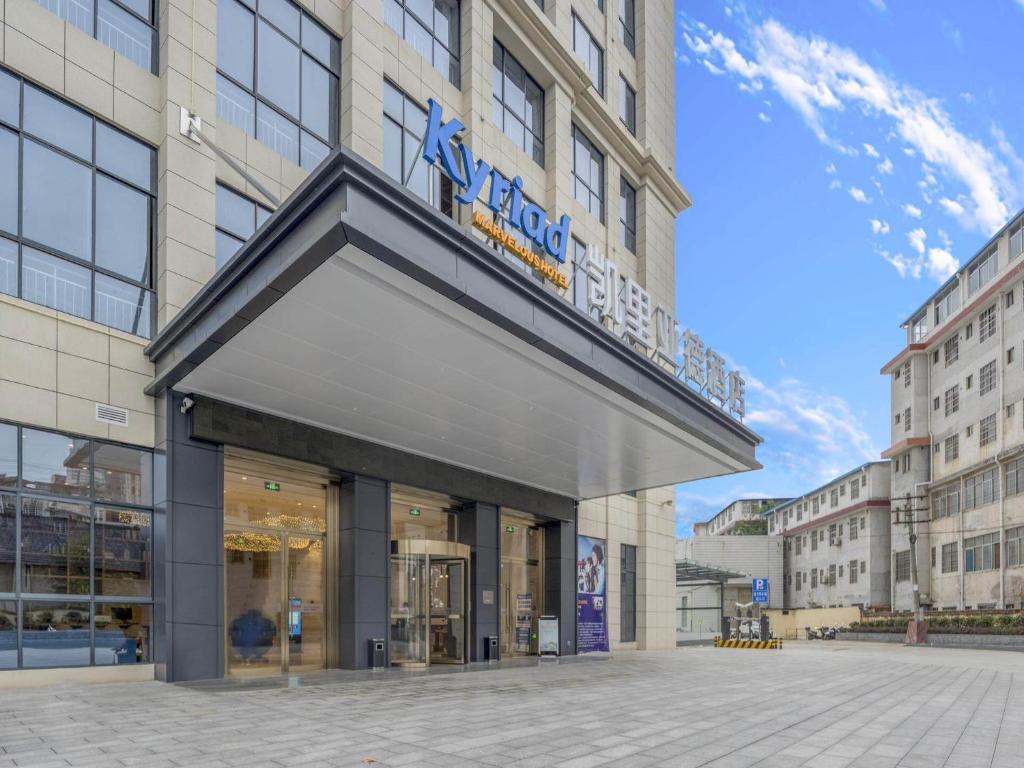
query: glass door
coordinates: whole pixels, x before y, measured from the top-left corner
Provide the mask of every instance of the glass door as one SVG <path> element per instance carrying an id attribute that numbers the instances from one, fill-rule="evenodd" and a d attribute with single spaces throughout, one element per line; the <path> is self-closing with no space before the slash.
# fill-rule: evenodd
<path id="1" fill-rule="evenodd" d="M 227 531 L 225 535 L 225 584 L 228 597 L 227 608 L 227 623 L 228 667 L 233 674 L 277 674 L 282 671 L 283 657 L 281 642 L 282 635 L 281 592 L 284 547 L 281 534 L 236 532 Z"/>
<path id="2" fill-rule="evenodd" d="M 462 559 L 446 559 L 440 560 L 430 557 L 430 628 L 431 644 L 430 649 L 431 663 L 462 663 L 466 661 L 465 649 L 466 627 L 465 602 L 466 588 L 466 561 Z"/>
<path id="3" fill-rule="evenodd" d="M 390 633 L 390 649 L 392 664 L 426 664 L 426 585 L 424 577 L 427 555 L 417 554 L 392 555 L 390 565 L 390 604 L 391 608 Z"/>
<path id="4" fill-rule="evenodd" d="M 525 515 L 502 513 L 500 618 L 501 652 L 503 656 L 515 656 L 532 655 L 538 653 L 538 620 L 544 609 L 544 586 L 543 571 L 544 531 Z"/>
<path id="5" fill-rule="evenodd" d="M 324 542 L 322 537 L 288 533 L 287 538 L 287 609 L 288 671 L 315 669 L 323 667 L 326 647 L 322 577 Z"/>

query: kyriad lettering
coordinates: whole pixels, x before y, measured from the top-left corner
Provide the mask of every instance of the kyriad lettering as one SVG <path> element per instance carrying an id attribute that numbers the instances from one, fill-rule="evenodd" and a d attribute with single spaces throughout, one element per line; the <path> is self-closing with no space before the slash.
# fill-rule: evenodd
<path id="1" fill-rule="evenodd" d="M 453 142 L 457 134 L 465 128 L 457 118 L 442 122 L 442 106 L 432 99 L 428 99 L 427 131 L 423 147 L 423 159 L 434 165 L 439 158 L 442 169 L 463 191 L 456 195 L 457 201 L 469 205 L 480 196 L 489 177 L 490 183 L 486 204 L 491 210 L 505 217 L 511 225 L 520 230 L 559 262 L 565 263 L 571 218 L 563 214 L 557 223 L 548 221 L 544 210 L 532 203 L 524 203 L 521 177 L 517 176 L 510 181 L 485 161 L 475 159 L 470 149 L 460 141 L 456 148 L 460 158 L 456 158 Z"/>

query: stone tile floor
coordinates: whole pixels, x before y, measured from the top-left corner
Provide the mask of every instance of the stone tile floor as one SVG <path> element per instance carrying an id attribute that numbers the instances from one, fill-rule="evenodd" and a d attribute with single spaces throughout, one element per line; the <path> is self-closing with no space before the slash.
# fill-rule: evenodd
<path id="1" fill-rule="evenodd" d="M 446 674 L 412 674 L 394 670 L 374 676 L 324 672 L 291 684 L 178 686 L 153 683 L 0 691 L 0 766 L 202 766 L 206 768 L 229 766 L 368 766 L 503 766 L 577 768 L 603 766 L 698 768 L 785 767 L 1021 768 L 1024 764 L 1024 655 L 1010 652 L 907 648 L 877 644 L 795 642 L 776 652 L 704 648 L 614 655 L 612 659 Z"/>

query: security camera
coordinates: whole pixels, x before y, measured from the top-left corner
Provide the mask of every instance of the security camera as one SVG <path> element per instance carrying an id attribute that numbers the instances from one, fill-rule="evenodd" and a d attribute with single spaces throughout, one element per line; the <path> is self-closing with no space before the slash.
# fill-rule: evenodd
<path id="1" fill-rule="evenodd" d="M 190 413 L 193 408 L 195 404 L 195 400 L 190 396 L 185 396 L 181 403 L 180 410 L 182 414 L 186 415 Z"/>

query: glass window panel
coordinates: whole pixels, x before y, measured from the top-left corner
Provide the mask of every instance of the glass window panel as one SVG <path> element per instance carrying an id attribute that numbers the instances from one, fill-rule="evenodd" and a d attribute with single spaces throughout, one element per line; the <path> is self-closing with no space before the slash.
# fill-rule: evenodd
<path id="1" fill-rule="evenodd" d="M 433 40 L 431 33 L 413 16 L 407 12 L 405 19 L 405 38 L 420 55 L 432 62 Z"/>
<path id="2" fill-rule="evenodd" d="M 50 307 L 66 313 L 89 319 L 92 313 L 90 270 L 53 256 L 27 247 L 22 247 L 22 297 L 28 301 Z"/>
<path id="3" fill-rule="evenodd" d="M 97 272 L 95 278 L 95 320 L 100 323 L 131 334 L 147 338 L 151 336 L 151 304 L 152 292 L 144 288 L 127 283 Z"/>
<path id="4" fill-rule="evenodd" d="M 98 166 L 144 189 L 153 191 L 153 151 L 150 147 L 101 122 L 96 123 L 96 162 Z"/>
<path id="5" fill-rule="evenodd" d="M 393 29 L 397 34 L 402 35 L 402 23 L 403 15 L 402 8 L 398 0 L 384 0 L 384 17 L 385 23 Z"/>
<path id="6" fill-rule="evenodd" d="M 151 593 L 151 541 L 152 515 L 147 511 L 96 507 L 94 548 L 95 554 L 95 594 L 131 597 L 149 597 Z"/>
<path id="7" fill-rule="evenodd" d="M 244 241 L 240 240 L 221 230 L 217 230 L 215 236 L 215 246 L 216 252 L 215 257 L 217 270 L 223 267 L 235 254 L 242 246 Z"/>
<path id="8" fill-rule="evenodd" d="M 89 465 L 89 441 L 53 432 L 22 428 L 22 489 L 64 496 L 88 496 L 90 492 Z"/>
<path id="9" fill-rule="evenodd" d="M 15 488 L 17 484 L 17 460 L 18 448 L 17 441 L 18 433 L 15 425 L 0 423 L 0 488 Z"/>
<path id="10" fill-rule="evenodd" d="M 38 0 L 40 4 L 52 12 L 65 19 L 79 29 L 93 36 L 93 0 Z"/>
<path id="11" fill-rule="evenodd" d="M 20 99 L 21 87 L 19 79 L 6 72 L 0 71 L 0 119 L 15 127 L 20 127 Z"/>
<path id="12" fill-rule="evenodd" d="M 88 161 L 92 160 L 92 120 L 88 115 L 69 105 L 26 83 L 24 90 L 24 129 L 32 134 Z"/>
<path id="13" fill-rule="evenodd" d="M 404 120 L 403 111 L 403 96 L 401 92 L 385 80 L 384 87 L 384 113 L 400 124 Z"/>
<path id="14" fill-rule="evenodd" d="M 13 669 L 17 667 L 17 606 L 16 601 L 0 601 L 0 669 Z"/>
<path id="15" fill-rule="evenodd" d="M 218 227 L 228 231 L 243 241 L 252 236 L 255 230 L 255 203 L 225 186 L 218 184 L 216 188 L 216 223 Z"/>
<path id="16" fill-rule="evenodd" d="M 317 134 L 323 139 L 330 139 L 334 134 L 332 123 L 336 111 L 335 95 L 337 88 L 337 79 L 311 57 L 302 56 L 302 77 L 301 88 L 302 92 L 301 121 L 304 127 Z"/>
<path id="17" fill-rule="evenodd" d="M 153 67 L 153 56 L 155 33 L 153 28 L 108 0 L 99 0 L 97 16 L 97 39 L 146 70 L 151 71 Z"/>
<path id="18" fill-rule="evenodd" d="M 91 261 L 92 205 L 92 172 L 86 167 L 52 151 L 33 141 L 25 140 L 23 153 L 22 235 L 87 261 Z"/>
<path id="19" fill-rule="evenodd" d="M 89 665 L 91 656 L 90 627 L 90 608 L 88 603 L 27 601 L 22 603 L 22 618 L 23 666 L 27 668 L 50 667 L 65 667 Z"/>
<path id="20" fill-rule="evenodd" d="M 218 117 L 239 128 L 249 135 L 255 135 L 255 102 L 252 96 L 223 76 L 218 74 L 217 83 L 217 113 Z"/>
<path id="21" fill-rule="evenodd" d="M 18 289 L 18 248 L 17 243 L 0 237 L 0 293 L 5 293 L 11 295 L 17 295 Z"/>
<path id="22" fill-rule="evenodd" d="M 54 500 L 22 495 L 21 501 L 21 593 L 69 594 L 86 595 L 90 594 L 90 509 L 88 504 Z"/>
<path id="23" fill-rule="evenodd" d="M 221 0 L 217 1 L 218 30 L 231 30 L 231 34 L 217 34 L 217 68 L 251 90 L 253 86 L 254 60 L 254 29 L 255 17 L 250 11 L 234 0 Z"/>
<path id="24" fill-rule="evenodd" d="M 95 263 L 99 266 L 138 282 L 147 282 L 149 275 L 150 213 L 150 198 L 130 187 L 101 175 L 96 176 L 96 213 Z"/>
<path id="25" fill-rule="evenodd" d="M 121 4 L 132 10 L 140 16 L 152 22 L 153 18 L 151 4 L 150 0 L 120 0 Z"/>
<path id="26" fill-rule="evenodd" d="M 434 0 L 406 0 L 406 7 L 415 14 L 422 21 L 427 24 L 432 24 Z"/>
<path id="27" fill-rule="evenodd" d="M 138 664 L 147 663 L 152 660 L 151 647 L 152 608 L 148 605 L 117 603 L 97 603 L 95 609 L 95 665 L 124 664 Z"/>
<path id="28" fill-rule="evenodd" d="M 298 126 L 274 110 L 259 102 L 257 109 L 258 116 L 256 137 L 260 141 L 295 164 L 299 164 L 299 131 Z"/>
<path id="29" fill-rule="evenodd" d="M 302 46 L 304 50 L 316 58 L 326 67 L 336 74 L 339 70 L 340 48 L 337 39 L 306 14 L 302 14 Z"/>
<path id="30" fill-rule="evenodd" d="M 153 470 L 152 453 L 130 447 L 96 442 L 93 447 L 93 465 L 95 492 L 96 499 L 106 501 L 147 506 L 152 505 L 152 478 Z"/>
<path id="31" fill-rule="evenodd" d="M 16 527 L 17 519 L 16 508 L 17 500 L 15 494 L 0 494 L 0 592 L 14 592 L 16 583 L 15 575 L 17 544 L 17 536 Z"/>
<path id="32" fill-rule="evenodd" d="M 300 12 L 298 7 L 287 0 L 259 0 L 259 13 L 287 35 L 297 41 L 299 40 L 300 24 Z"/>
<path id="33" fill-rule="evenodd" d="M 4 129 L 0 129 L 0 229 L 16 235 L 18 218 L 18 183 L 19 141 L 16 133 Z"/>
<path id="34" fill-rule="evenodd" d="M 256 211 L 256 223 L 257 229 L 272 215 L 272 211 L 257 204 Z"/>
<path id="35" fill-rule="evenodd" d="M 299 117 L 299 84 L 300 52 L 297 46 L 261 20 L 258 29 L 258 39 L 259 53 L 257 66 L 258 74 L 258 83 L 257 92 L 294 117 Z"/>
<path id="36" fill-rule="evenodd" d="M 300 164 L 304 169 L 312 171 L 320 164 L 330 151 L 330 147 L 307 132 L 303 131 L 301 137 L 301 143 Z"/>
<path id="37" fill-rule="evenodd" d="M 386 173 L 399 182 L 404 181 L 402 170 L 402 154 L 403 132 L 401 127 L 386 117 L 384 121 L 383 150 L 383 166 Z"/>
<path id="38" fill-rule="evenodd" d="M 459 50 L 458 32 L 459 27 L 458 18 L 458 3 L 454 0 L 434 0 L 435 11 L 434 16 L 434 34 L 449 50 L 456 52 Z"/>

